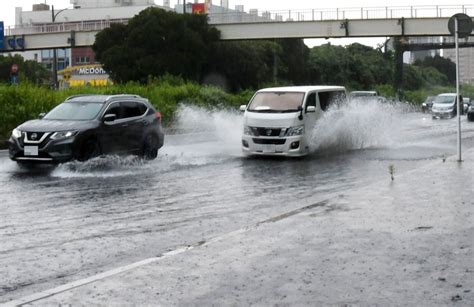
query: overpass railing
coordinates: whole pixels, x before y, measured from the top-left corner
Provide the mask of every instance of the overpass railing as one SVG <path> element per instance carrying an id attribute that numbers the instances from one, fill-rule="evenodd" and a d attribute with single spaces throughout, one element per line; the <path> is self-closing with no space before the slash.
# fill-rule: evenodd
<path id="1" fill-rule="evenodd" d="M 406 18 L 444 18 L 449 17 L 457 13 L 464 13 L 470 16 L 474 16 L 474 5 L 433 5 L 431 6 L 406 6 L 384 7 L 363 7 L 327 9 L 288 10 L 268 11 L 264 11 L 250 10 L 249 12 L 231 11 L 220 13 L 212 13 L 208 14 L 210 24 L 216 25 L 220 24 L 266 22 L 317 21 L 323 21 L 353 19 L 389 19 L 405 17 Z M 29 34 L 50 33 L 58 33 L 74 31 L 99 31 L 109 27 L 114 23 L 128 24 L 128 19 L 114 19 L 108 20 L 56 23 L 49 23 L 29 26 L 5 27 L 5 36 Z"/>
<path id="2" fill-rule="evenodd" d="M 110 27 L 114 23 L 128 24 L 129 19 L 114 19 L 110 20 L 90 21 L 73 22 L 57 23 L 48 23 L 44 24 L 27 26 L 7 27 L 5 29 L 5 35 L 8 36 L 29 34 L 52 33 L 59 33 L 75 31 L 99 31 Z"/>
<path id="3" fill-rule="evenodd" d="M 355 7 L 351 8 L 319 9 L 291 10 L 266 11 L 250 10 L 249 13 L 243 12 L 233 11 L 209 14 L 211 24 L 241 23 L 266 22 L 316 21 L 323 21 L 353 19 L 380 19 L 409 18 L 437 18 L 450 17 L 457 13 L 464 13 L 470 16 L 474 16 L 474 5 L 433 5 L 429 6 L 415 6 L 373 7 Z"/>

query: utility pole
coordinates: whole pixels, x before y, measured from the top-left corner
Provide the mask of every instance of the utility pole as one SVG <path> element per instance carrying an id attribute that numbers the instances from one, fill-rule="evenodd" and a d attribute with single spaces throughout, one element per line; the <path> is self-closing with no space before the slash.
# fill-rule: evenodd
<path id="1" fill-rule="evenodd" d="M 53 88 L 56 89 L 58 88 L 58 84 L 57 67 L 57 48 L 53 48 L 53 61 L 52 65 L 53 71 Z M 59 11 L 55 13 L 54 9 L 54 5 L 52 5 L 52 11 L 51 9 L 52 15 L 52 22 L 54 25 L 57 16 L 62 12 L 66 10 L 68 8 L 60 10 Z"/>

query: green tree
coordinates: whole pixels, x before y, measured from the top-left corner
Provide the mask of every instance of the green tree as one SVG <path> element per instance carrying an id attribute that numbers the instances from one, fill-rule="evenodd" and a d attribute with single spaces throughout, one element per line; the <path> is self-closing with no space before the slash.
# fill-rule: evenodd
<path id="1" fill-rule="evenodd" d="M 250 88 L 256 88 L 266 83 L 270 83 L 274 77 L 274 67 L 275 57 L 277 58 L 276 62 L 282 62 L 277 59 L 280 58 L 282 53 L 281 46 L 273 42 L 267 41 L 241 41 L 231 42 L 223 41 L 215 44 L 209 58 L 207 69 L 208 74 L 220 75 L 226 81 L 229 90 L 234 91 Z"/>
<path id="2" fill-rule="evenodd" d="M 443 74 L 447 77 L 449 84 L 454 85 L 456 81 L 456 65 L 449 59 L 437 55 L 433 57 L 426 57 L 422 60 L 415 61 L 414 65 L 422 67 L 431 67 L 436 68 L 439 72 Z"/>
<path id="3" fill-rule="evenodd" d="M 347 84 L 351 63 L 350 55 L 347 51 L 347 49 L 341 46 L 334 46 L 330 44 L 326 44 L 318 47 L 313 47 L 310 51 L 308 65 L 308 74 L 309 82 L 313 84 Z"/>
<path id="4" fill-rule="evenodd" d="M 200 79 L 209 54 L 214 42 L 218 40 L 220 35 L 218 30 L 208 25 L 207 16 L 194 14 L 178 14 L 174 12 L 170 12 L 157 8 L 148 8 L 130 20 L 128 25 L 115 25 L 98 33 L 93 48 L 96 53 L 97 58 L 115 81 L 124 82 L 133 80 L 145 83 L 151 77 L 158 77 L 166 74 L 179 75 L 186 79 L 195 80 Z"/>

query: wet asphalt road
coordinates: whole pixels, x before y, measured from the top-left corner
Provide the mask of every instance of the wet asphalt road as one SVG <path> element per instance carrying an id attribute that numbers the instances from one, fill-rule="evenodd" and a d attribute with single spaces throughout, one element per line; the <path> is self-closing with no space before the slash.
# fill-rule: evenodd
<path id="1" fill-rule="evenodd" d="M 241 157 L 239 146 L 239 115 L 226 113 L 210 114 L 203 111 L 197 121 L 212 122 L 211 126 L 184 135 L 169 135 L 157 160 L 145 163 L 133 157 L 106 157 L 83 163 L 70 163 L 54 168 L 40 168 L 33 171 L 20 169 L 4 155 L 0 156 L 0 303 L 54 287 L 108 270 L 219 236 L 337 195 L 346 191 L 359 188 L 378 180 L 390 180 L 388 165 L 394 165 L 396 174 L 403 173 L 434 159 L 442 159 L 456 153 L 456 120 L 434 120 L 428 115 L 397 110 L 383 111 L 383 115 L 339 114 L 340 122 L 332 120 L 330 125 L 319 127 L 318 132 L 325 131 L 329 137 L 315 141 L 315 153 L 302 159 L 263 159 Z M 474 148 L 474 123 L 463 118 L 463 148 Z M 188 129 L 192 120 L 186 116 L 179 124 Z"/>

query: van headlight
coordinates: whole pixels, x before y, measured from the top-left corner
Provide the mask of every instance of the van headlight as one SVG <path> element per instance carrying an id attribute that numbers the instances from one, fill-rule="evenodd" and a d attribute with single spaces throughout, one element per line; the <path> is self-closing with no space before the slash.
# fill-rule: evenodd
<path id="1" fill-rule="evenodd" d="M 303 135 L 304 133 L 304 127 L 303 125 L 301 126 L 296 126 L 288 128 L 286 132 L 286 136 L 294 136 Z"/>
<path id="2" fill-rule="evenodd" d="M 245 125 L 244 128 L 243 134 L 246 135 L 253 136 L 255 135 L 252 129 L 253 128 Z"/>
<path id="3" fill-rule="evenodd" d="M 22 134 L 22 132 L 16 128 L 14 130 L 13 128 L 12 134 L 11 134 L 13 138 L 21 138 Z"/>
<path id="4" fill-rule="evenodd" d="M 51 135 L 51 139 L 55 140 L 68 138 L 73 136 L 77 134 L 78 131 L 61 131 L 59 132 L 55 132 L 55 133 Z"/>
<path id="5" fill-rule="evenodd" d="M 474 111 L 474 106 L 469 106 L 468 109 L 468 111 Z"/>

